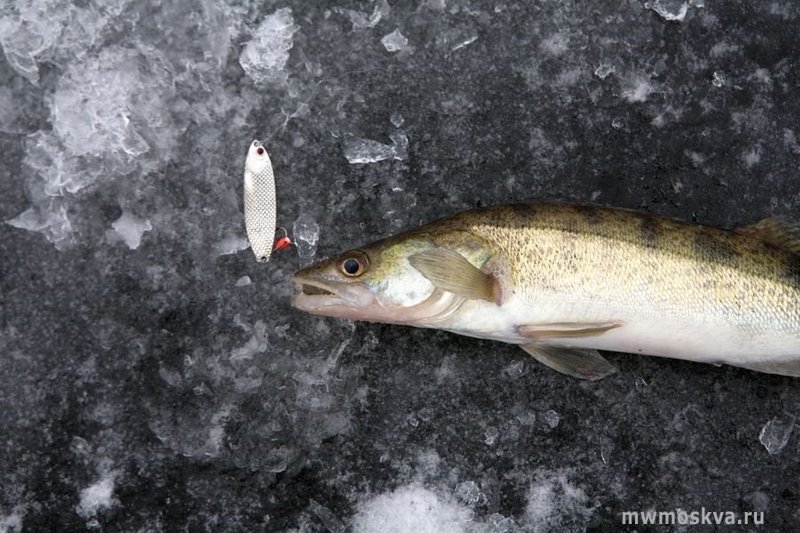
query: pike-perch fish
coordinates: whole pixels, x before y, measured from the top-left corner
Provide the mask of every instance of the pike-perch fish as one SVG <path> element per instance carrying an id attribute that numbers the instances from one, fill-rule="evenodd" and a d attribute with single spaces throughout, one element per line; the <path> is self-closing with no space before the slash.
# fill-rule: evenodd
<path id="1" fill-rule="evenodd" d="M 353 250 L 296 272 L 293 307 L 314 314 L 438 329 L 469 336 L 516 344 L 547 367 L 577 378 L 597 380 L 616 370 L 597 350 L 615 351 L 735 366 L 768 373 L 800 377 L 800 229 L 783 218 L 771 218 L 734 230 L 723 230 L 620 209 L 543 202 L 491 207 L 468 211 Z"/>

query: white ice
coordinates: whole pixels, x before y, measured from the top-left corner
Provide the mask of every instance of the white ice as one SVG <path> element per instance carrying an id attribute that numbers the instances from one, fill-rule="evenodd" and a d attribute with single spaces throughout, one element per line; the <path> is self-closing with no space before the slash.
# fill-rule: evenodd
<path id="1" fill-rule="evenodd" d="M 387 0 L 377 0 L 371 14 L 364 12 L 355 10 L 340 8 L 334 8 L 334 11 L 346 15 L 350 20 L 354 30 L 373 28 L 387 15 L 390 13 L 390 7 Z"/>
<path id="2" fill-rule="evenodd" d="M 607 77 L 615 72 L 615 66 L 607 63 L 603 63 L 595 69 L 594 73 L 598 78 L 603 79 L 607 78 Z"/>
<path id="3" fill-rule="evenodd" d="M 116 474 L 115 472 L 110 472 L 103 475 L 97 482 L 80 491 L 80 501 L 75 510 L 82 518 L 89 519 L 95 516 L 97 512 L 111 507 L 117 504 L 117 500 L 113 498 Z"/>
<path id="4" fill-rule="evenodd" d="M 392 492 L 373 497 L 359 506 L 353 525 L 354 531 L 365 533 L 404 533 L 412 531 L 416 533 L 461 533 L 472 520 L 472 512 L 467 508 L 449 499 L 440 496 L 421 485 L 415 483 L 398 488 Z"/>
<path id="5" fill-rule="evenodd" d="M 149 220 L 144 220 L 139 218 L 127 211 L 123 211 L 122 215 L 112 223 L 112 229 L 107 234 L 111 241 L 121 240 L 132 250 L 138 249 L 144 233 L 153 229 Z"/>
<path id="6" fill-rule="evenodd" d="M 249 242 L 244 235 L 229 235 L 212 245 L 212 250 L 215 255 L 230 255 L 246 249 L 250 246 Z"/>
<path id="7" fill-rule="evenodd" d="M 665 20 L 673 22 L 682 22 L 685 18 L 688 11 L 689 3 L 685 1 L 667 0 L 654 0 L 651 2 L 645 2 L 645 8 L 653 10 L 655 12 Z"/>
<path id="8" fill-rule="evenodd" d="M 408 46 L 408 39 L 401 33 L 399 29 L 395 29 L 394 31 L 384 36 L 380 41 L 388 52 L 397 52 L 406 49 Z"/>
<path id="9" fill-rule="evenodd" d="M 759 440 L 770 455 L 775 455 L 781 452 L 788 442 L 795 424 L 795 417 L 791 415 L 784 415 L 780 417 L 776 417 L 766 423 L 763 427 L 759 435 Z"/>
<path id="10" fill-rule="evenodd" d="M 344 146 L 344 154 L 349 163 L 356 164 L 373 163 L 391 159 L 404 160 L 408 158 L 408 138 L 402 131 L 396 131 L 391 134 L 392 145 L 387 145 L 371 139 L 351 139 L 346 142 Z"/>
<path id="11" fill-rule="evenodd" d="M 31 207 L 16 217 L 5 222 L 10 225 L 17 228 L 41 233 L 59 250 L 67 249 L 74 241 L 74 237 L 71 223 L 67 215 L 66 206 L 60 202 L 52 201 L 42 205 Z"/>
<path id="12" fill-rule="evenodd" d="M 632 103 L 645 102 L 650 94 L 655 90 L 647 79 L 639 77 L 631 80 L 628 85 L 623 91 L 622 95 L 627 101 Z"/>
<path id="13" fill-rule="evenodd" d="M 565 472 L 555 472 L 544 470 L 539 470 L 531 484 L 528 493 L 528 500 L 524 518 L 532 532 L 542 532 L 558 530 L 564 517 L 583 517 L 588 519 L 594 511 L 594 506 L 589 504 L 589 500 L 584 491 L 569 480 Z"/>
<path id="14" fill-rule="evenodd" d="M 252 40 L 246 43 L 239 57 L 240 64 L 249 78 L 258 85 L 287 82 L 288 74 L 285 69 L 289 56 L 289 52 L 293 46 L 293 36 L 299 28 L 295 23 L 290 8 L 281 8 L 264 18 L 254 33 Z"/>

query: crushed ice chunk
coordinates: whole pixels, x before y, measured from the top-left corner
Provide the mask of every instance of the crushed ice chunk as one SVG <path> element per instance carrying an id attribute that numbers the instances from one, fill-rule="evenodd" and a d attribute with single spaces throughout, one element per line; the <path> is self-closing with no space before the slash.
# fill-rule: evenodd
<path id="1" fill-rule="evenodd" d="M 473 35 L 466 38 L 457 43 L 451 47 L 451 51 L 456 51 L 460 49 L 470 45 L 478 39 L 478 35 Z"/>
<path id="2" fill-rule="evenodd" d="M 293 225 L 293 231 L 294 239 L 300 261 L 301 267 L 309 264 L 315 255 L 317 244 L 319 238 L 320 228 L 317 222 L 308 213 L 301 213 L 295 221 Z"/>
<path id="3" fill-rule="evenodd" d="M 398 128 L 403 124 L 404 120 L 404 118 L 400 112 L 395 112 L 390 116 L 390 120 L 393 125 L 397 128 Z"/>
<path id="4" fill-rule="evenodd" d="M 485 429 L 484 433 L 484 437 L 485 437 L 484 441 L 487 445 L 491 446 L 495 444 L 499 435 L 499 432 L 497 428 L 492 426 L 490 426 Z"/>
<path id="5" fill-rule="evenodd" d="M 361 504 L 354 519 L 353 530 L 358 533 L 369 533 L 379 531 L 383 533 L 403 533 L 411 531 L 418 533 L 462 533 L 472 518 L 472 512 L 467 508 L 459 504 L 440 497 L 420 484 L 415 483 L 398 488 L 392 492 L 378 495 Z"/>
<path id="6" fill-rule="evenodd" d="M 644 6 L 647 9 L 651 9 L 665 20 L 672 22 L 682 22 L 685 18 L 687 14 L 689 3 L 685 1 L 665 0 L 653 0 L 655 1 L 645 3 Z"/>
<path id="7" fill-rule="evenodd" d="M 242 346 L 233 350 L 230 357 L 231 361 L 236 361 L 253 358 L 257 354 L 266 352 L 269 346 L 268 337 L 266 331 L 266 325 L 263 321 L 259 320 L 254 324 L 252 337 Z"/>
<path id="8" fill-rule="evenodd" d="M 329 533 L 344 533 L 346 530 L 345 524 L 330 510 L 312 499 L 309 499 L 309 508 L 313 514 L 317 516 Z"/>
<path id="9" fill-rule="evenodd" d="M 71 223 L 67 215 L 66 207 L 63 203 L 49 202 L 47 208 L 43 205 L 33 206 L 16 217 L 5 222 L 10 225 L 17 228 L 42 233 L 48 241 L 54 244 L 57 250 L 61 251 L 67 248 L 75 242 Z"/>
<path id="10" fill-rule="evenodd" d="M 146 232 L 152 230 L 153 228 L 149 220 L 143 220 L 139 218 L 127 211 L 123 211 L 122 215 L 118 219 L 112 223 L 113 230 L 108 233 L 112 240 L 122 240 L 132 250 L 137 249 L 141 243 L 142 235 Z"/>
<path id="11" fill-rule="evenodd" d="M 371 14 L 359 11 L 339 8 L 334 8 L 334 11 L 347 15 L 353 25 L 353 29 L 362 29 L 375 27 L 383 17 L 389 14 L 391 8 L 386 0 L 378 0 Z"/>
<path id="12" fill-rule="evenodd" d="M 762 150 L 760 146 L 756 145 L 742 153 L 741 158 L 747 168 L 751 168 L 760 162 L 761 158 L 761 154 Z"/>
<path id="13" fill-rule="evenodd" d="M 115 484 L 116 472 L 105 473 L 97 482 L 80 491 L 80 501 L 75 510 L 83 519 L 89 519 L 95 516 L 98 511 L 112 507 L 119 502 L 113 498 L 113 493 Z"/>
<path id="14" fill-rule="evenodd" d="M 597 77 L 601 79 L 601 80 L 606 78 L 615 72 L 615 68 L 614 65 L 603 63 L 598 66 L 595 70 L 594 73 Z"/>
<path id="15" fill-rule="evenodd" d="M 529 411 L 525 411 L 516 415 L 516 419 L 524 426 L 531 426 L 535 423 L 536 417 L 535 413 Z"/>
<path id="16" fill-rule="evenodd" d="M 465 504 L 470 506 L 478 503 L 481 497 L 481 491 L 477 484 L 473 481 L 465 481 L 457 484 L 455 491 L 456 498 Z"/>
<path id="17" fill-rule="evenodd" d="M 777 455 L 787 444 L 794 427 L 796 418 L 792 415 L 785 415 L 781 417 L 776 417 L 766 423 L 759 434 L 759 440 L 766 449 L 770 455 Z"/>
<path id="18" fill-rule="evenodd" d="M 380 41 L 388 52 L 397 52 L 406 49 L 408 46 L 408 39 L 401 33 L 399 29 L 395 29 L 394 31 L 384 36 Z"/>
<path id="19" fill-rule="evenodd" d="M 560 420 L 560 414 L 554 410 L 551 409 L 546 411 L 543 416 L 545 423 L 552 429 L 556 428 L 559 424 Z"/>
<path id="20" fill-rule="evenodd" d="M 712 84 L 716 87 L 720 88 L 720 87 L 724 86 L 726 81 L 724 73 L 720 71 L 714 71 L 712 77 Z"/>
<path id="21" fill-rule="evenodd" d="M 241 287 L 248 286 L 252 284 L 252 280 L 251 279 L 248 275 L 244 275 L 237 280 L 235 284 L 236 287 Z"/>
<path id="22" fill-rule="evenodd" d="M 574 485 L 567 477 L 564 472 L 553 472 L 544 470 L 538 472 L 528 491 L 528 502 L 526 508 L 525 517 L 535 531 L 546 531 L 559 530 L 563 517 L 583 517 L 588 518 L 593 512 L 595 508 L 590 502 L 583 489 Z"/>
<path id="23" fill-rule="evenodd" d="M 409 141 L 407 135 L 398 129 L 389 135 L 393 145 L 387 145 L 371 139 L 350 139 L 344 143 L 344 154 L 349 163 L 356 164 L 373 163 L 386 160 L 393 159 L 402 161 L 408 159 L 408 151 Z"/>
<path id="24" fill-rule="evenodd" d="M 217 256 L 234 254 L 242 250 L 247 249 L 250 245 L 246 237 L 242 235 L 229 235 L 211 246 L 215 256 Z"/>
<path id="25" fill-rule="evenodd" d="M 239 57 L 239 62 L 248 77 L 258 85 L 264 85 L 270 83 L 285 83 L 288 78 L 288 73 L 284 70 L 289 57 L 289 52 L 293 46 L 293 36 L 300 28 L 294 23 L 291 8 L 280 8 L 270 15 L 266 16 L 254 33 L 254 37 L 246 43 Z"/>
<path id="26" fill-rule="evenodd" d="M 648 80 L 641 78 L 633 79 L 631 84 L 623 91 L 622 96 L 628 101 L 632 103 L 641 102 L 645 102 L 650 94 L 655 90 Z"/>

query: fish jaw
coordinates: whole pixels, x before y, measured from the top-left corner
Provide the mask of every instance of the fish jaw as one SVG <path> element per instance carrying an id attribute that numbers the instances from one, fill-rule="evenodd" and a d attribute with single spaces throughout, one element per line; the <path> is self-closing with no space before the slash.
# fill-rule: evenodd
<path id="1" fill-rule="evenodd" d="M 299 310 L 313 314 L 363 320 L 374 313 L 374 309 L 378 304 L 374 295 L 366 285 L 326 280 L 318 276 L 298 272 L 293 279 L 296 292 L 292 299 L 292 306 Z"/>

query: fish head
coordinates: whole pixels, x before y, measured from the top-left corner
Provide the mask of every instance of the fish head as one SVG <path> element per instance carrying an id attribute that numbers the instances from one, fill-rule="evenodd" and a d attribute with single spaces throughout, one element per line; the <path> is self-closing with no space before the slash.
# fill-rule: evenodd
<path id="1" fill-rule="evenodd" d="M 435 236 L 422 232 L 413 232 L 347 251 L 334 258 L 323 261 L 298 271 L 293 278 L 296 293 L 291 303 L 295 308 L 314 314 L 377 322 L 413 325 L 427 325 L 452 312 L 463 300 L 448 292 L 439 289 L 412 264 L 411 258 L 420 253 L 441 247 Z"/>

